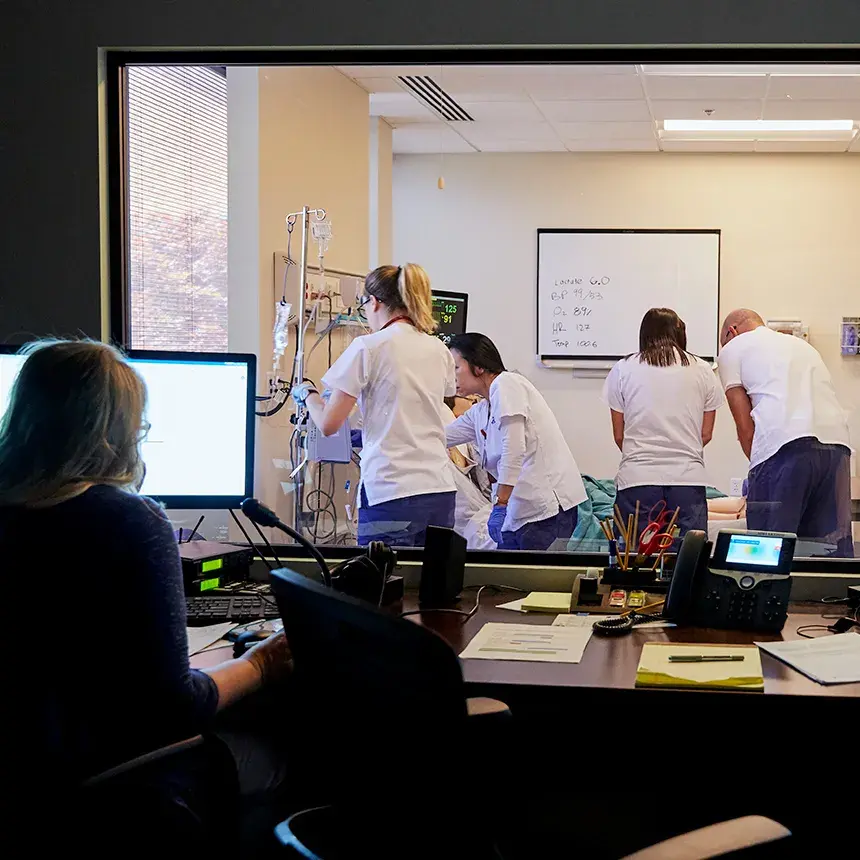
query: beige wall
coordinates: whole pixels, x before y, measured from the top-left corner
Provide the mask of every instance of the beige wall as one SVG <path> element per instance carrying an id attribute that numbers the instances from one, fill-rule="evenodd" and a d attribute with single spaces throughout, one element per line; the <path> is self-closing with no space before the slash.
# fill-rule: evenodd
<path id="1" fill-rule="evenodd" d="M 722 232 L 721 271 L 721 315 L 737 306 L 753 307 L 766 317 L 800 317 L 810 328 L 810 339 L 830 368 L 843 405 L 849 411 L 853 443 L 860 447 L 860 359 L 840 358 L 838 344 L 840 316 L 860 314 L 860 157 L 851 155 L 483 154 L 445 157 L 446 190 L 437 190 L 438 156 L 397 156 L 394 168 L 394 258 L 413 259 L 427 267 L 435 287 L 470 293 L 468 329 L 482 331 L 495 339 L 508 365 L 523 372 L 542 390 L 558 418 L 582 471 L 600 477 L 613 477 L 618 462 L 605 405 L 600 401 L 601 379 L 574 379 L 569 371 L 537 368 L 535 354 L 536 228 L 545 227 L 721 228 Z M 737 444 L 728 409 L 718 414 L 715 438 L 705 454 L 711 482 L 727 492 L 731 478 L 745 476 L 747 464 Z"/>
<path id="2" fill-rule="evenodd" d="M 392 231 L 393 227 L 392 206 L 392 176 L 393 160 L 392 149 L 393 137 L 392 128 L 382 118 L 370 117 L 370 268 L 394 262 L 392 255 Z"/>
<path id="3" fill-rule="evenodd" d="M 230 347 L 258 353 L 259 391 L 263 392 L 271 361 L 274 297 L 273 282 L 273 252 L 286 248 L 285 216 L 305 206 L 325 208 L 332 223 L 333 238 L 326 256 L 326 267 L 365 272 L 369 261 L 369 139 L 368 128 L 369 98 L 366 92 L 332 68 L 269 68 L 228 70 L 230 122 Z M 278 415 L 257 421 L 256 494 L 291 524 L 292 502 L 280 484 L 289 481 L 288 472 L 274 467 L 273 460 L 288 460 L 292 408 L 286 406 Z M 317 380 L 326 367 L 326 349 L 320 345 L 304 373 Z M 288 375 L 296 329 L 290 329 L 291 342 L 282 364 L 282 375 Z M 351 334 L 338 332 L 334 340 L 334 355 L 339 354 Z M 293 242 L 293 256 L 299 260 L 300 238 L 297 230 Z M 316 246 L 311 241 L 308 253 L 315 264 Z M 308 334 L 308 349 L 315 339 L 312 326 Z"/>

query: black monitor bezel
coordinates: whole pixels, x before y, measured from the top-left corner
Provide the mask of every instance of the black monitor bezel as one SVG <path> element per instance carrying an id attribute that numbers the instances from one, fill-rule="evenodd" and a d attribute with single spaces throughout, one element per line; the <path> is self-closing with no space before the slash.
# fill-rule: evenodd
<path id="1" fill-rule="evenodd" d="M 123 353 L 131 360 L 146 360 L 201 363 L 245 363 L 248 369 L 248 380 L 246 402 L 245 479 L 242 495 L 147 495 L 170 509 L 188 509 L 221 510 L 238 509 L 244 499 L 253 496 L 255 445 L 255 406 L 257 357 L 250 353 L 234 353 L 194 352 L 132 349 Z M 0 345 L 0 354 L 16 354 L 24 345 Z"/>
<path id="2" fill-rule="evenodd" d="M 431 298 L 439 297 L 444 298 L 463 299 L 463 332 L 467 331 L 468 312 L 469 294 L 461 292 L 431 289 Z"/>
<path id="3" fill-rule="evenodd" d="M 722 570 L 784 576 L 791 574 L 797 538 L 792 535 L 752 530 L 739 530 L 725 529 L 720 531 L 714 544 L 712 560 L 712 568 Z M 782 540 L 778 564 L 774 566 L 766 565 L 746 564 L 727 561 L 727 555 L 732 537 L 750 537 L 777 538 Z"/>

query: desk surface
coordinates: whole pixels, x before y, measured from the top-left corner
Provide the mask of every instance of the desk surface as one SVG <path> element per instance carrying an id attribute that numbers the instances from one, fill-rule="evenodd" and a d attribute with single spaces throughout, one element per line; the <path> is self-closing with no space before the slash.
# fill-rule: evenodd
<path id="1" fill-rule="evenodd" d="M 618 637 L 604 637 L 593 635 L 579 664 L 534 663 L 475 659 L 462 661 L 464 679 L 469 684 L 618 689 L 633 689 L 642 645 L 646 642 L 680 642 L 732 644 L 798 639 L 797 628 L 804 625 L 833 623 L 832 619 L 822 619 L 820 606 L 795 605 L 781 634 L 764 634 L 712 629 L 684 628 L 636 629 L 629 635 Z M 485 623 L 494 621 L 550 625 L 556 616 L 550 614 L 522 613 L 496 608 L 496 604 L 514 600 L 514 593 L 490 594 L 484 593 L 478 613 L 463 625 L 461 617 L 442 613 L 433 613 L 410 617 L 442 635 L 459 654 Z M 811 696 L 860 697 L 860 684 L 820 685 L 767 654 L 761 652 L 766 694 Z M 469 590 L 461 605 L 466 609 L 474 592 Z M 829 615 L 839 613 L 840 607 L 834 606 L 824 611 Z M 415 604 L 415 598 L 407 594 L 406 604 Z M 825 631 L 811 631 L 828 635 Z"/>
<path id="2" fill-rule="evenodd" d="M 820 605 L 794 605 L 782 634 L 760 634 L 711 629 L 686 628 L 636 629 L 629 635 L 613 638 L 593 635 L 579 664 L 564 664 L 485 660 L 462 660 L 464 679 L 468 685 L 562 688 L 633 689 L 642 645 L 646 642 L 690 642 L 732 644 L 798 639 L 797 628 L 804 625 L 832 623 L 832 619 L 823 619 Z M 551 624 L 556 616 L 550 614 L 522 613 L 496 608 L 496 604 L 508 602 L 519 595 L 511 591 L 498 593 L 484 593 L 477 613 L 464 624 L 461 616 L 442 613 L 428 613 L 422 616 L 409 616 L 411 620 L 438 632 L 459 654 L 484 624 L 491 621 L 534 624 Z M 860 684 L 820 685 L 767 654 L 761 653 L 765 682 L 765 694 L 775 695 L 860 698 Z M 191 663 L 196 668 L 210 667 L 230 657 L 230 652 L 221 647 L 192 656 Z M 417 594 L 407 593 L 403 610 L 417 608 Z M 467 609 L 472 605 L 474 590 L 466 590 L 461 606 Z M 838 605 L 824 611 L 835 616 L 841 609 Z M 713 691 L 702 691 L 700 695 L 714 695 Z M 745 693 L 728 693 L 733 696 L 752 695 Z"/>

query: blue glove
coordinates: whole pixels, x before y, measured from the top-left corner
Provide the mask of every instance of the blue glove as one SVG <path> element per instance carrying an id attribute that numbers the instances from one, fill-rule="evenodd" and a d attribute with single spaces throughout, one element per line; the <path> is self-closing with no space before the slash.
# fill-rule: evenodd
<path id="1" fill-rule="evenodd" d="M 351 440 L 351 444 L 352 448 L 359 449 L 363 448 L 363 442 L 362 433 L 361 429 L 352 429 L 350 432 Z"/>
<path id="2" fill-rule="evenodd" d="M 312 393 L 318 393 L 311 383 L 305 382 L 300 383 L 302 384 L 294 385 L 291 391 L 291 394 L 295 402 L 299 405 L 303 405 L 308 395 Z"/>
<path id="3" fill-rule="evenodd" d="M 488 531 L 491 538 L 498 546 L 502 541 L 502 530 L 507 514 L 507 506 L 496 504 L 493 508 L 488 521 Z"/>

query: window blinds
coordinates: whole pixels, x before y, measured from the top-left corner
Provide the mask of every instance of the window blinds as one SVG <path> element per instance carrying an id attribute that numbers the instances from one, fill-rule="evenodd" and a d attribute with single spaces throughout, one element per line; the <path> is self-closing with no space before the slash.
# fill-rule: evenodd
<path id="1" fill-rule="evenodd" d="M 130 343 L 131 348 L 197 351 L 227 351 L 227 234 L 228 212 L 227 105 L 226 78 L 222 70 L 205 67 L 131 67 L 127 67 L 128 138 Z"/>

